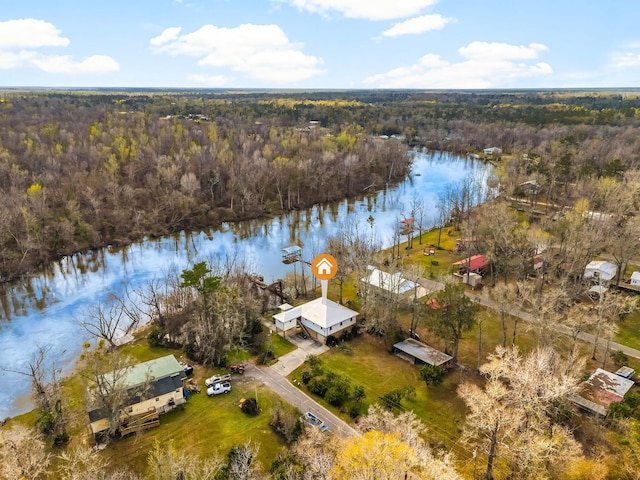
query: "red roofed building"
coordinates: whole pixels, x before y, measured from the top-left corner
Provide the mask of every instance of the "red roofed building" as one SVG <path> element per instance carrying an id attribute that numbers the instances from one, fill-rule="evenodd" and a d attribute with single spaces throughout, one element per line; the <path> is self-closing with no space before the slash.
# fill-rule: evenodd
<path id="1" fill-rule="evenodd" d="M 457 267 L 459 275 L 462 275 L 468 272 L 483 273 L 488 265 L 489 265 L 489 261 L 485 255 L 475 255 L 454 263 L 453 264 L 454 267 Z"/>

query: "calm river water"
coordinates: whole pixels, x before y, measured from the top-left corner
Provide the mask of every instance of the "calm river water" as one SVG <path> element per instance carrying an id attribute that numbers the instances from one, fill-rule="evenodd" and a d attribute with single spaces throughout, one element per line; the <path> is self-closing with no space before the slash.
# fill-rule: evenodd
<path id="1" fill-rule="evenodd" d="M 216 257 L 236 254 L 269 282 L 282 277 L 294 267 L 281 263 L 281 249 L 292 244 L 303 245 L 303 256 L 308 259 L 324 250 L 327 238 L 336 235 L 344 224 L 360 224 L 363 232 L 372 232 L 368 217 L 374 217 L 374 236 L 385 247 L 391 246 L 396 225 L 402 214 L 409 216 L 413 199 L 418 197 L 424 200 L 428 226 L 433 221 L 438 193 L 448 184 L 460 181 L 469 174 L 484 178 L 488 167 L 481 163 L 439 152 L 416 154 L 411 176 L 399 185 L 361 198 L 313 208 L 266 220 L 256 220 L 225 224 L 218 228 L 200 232 L 185 232 L 160 239 L 145 240 L 125 248 L 109 248 L 65 258 L 35 276 L 0 287 L 0 367 L 22 370 L 40 346 L 48 347 L 60 366 L 68 369 L 78 357 L 87 334 L 78 326 L 76 320 L 90 307 L 105 300 L 110 292 L 120 292 L 126 287 L 142 286 L 149 280 L 160 277 L 170 268 L 183 269 L 196 262 Z M 1 372 L 0 419 L 30 410 L 30 383 L 27 377 L 8 372 Z"/>

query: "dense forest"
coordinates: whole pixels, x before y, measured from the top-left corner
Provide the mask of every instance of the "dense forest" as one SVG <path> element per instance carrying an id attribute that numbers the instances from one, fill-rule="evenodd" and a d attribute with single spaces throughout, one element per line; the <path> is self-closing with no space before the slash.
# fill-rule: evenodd
<path id="1" fill-rule="evenodd" d="M 0 280 L 5 281 L 30 271 L 62 255 L 111 244 L 126 244 L 146 236 L 215 225 L 221 222 L 272 214 L 354 195 L 403 179 L 411 168 L 410 147 L 446 150 L 463 154 L 495 145 L 516 160 L 509 163 L 513 194 L 525 194 L 515 187 L 533 176 L 547 200 L 568 205 L 582 190 L 574 186 L 601 177 L 614 177 L 637 167 L 640 160 L 636 130 L 640 117 L 640 95 L 634 92 L 576 92 L 493 91 L 459 92 L 371 91 L 304 92 L 77 91 L 71 92 L 5 90 L 0 97 Z"/>

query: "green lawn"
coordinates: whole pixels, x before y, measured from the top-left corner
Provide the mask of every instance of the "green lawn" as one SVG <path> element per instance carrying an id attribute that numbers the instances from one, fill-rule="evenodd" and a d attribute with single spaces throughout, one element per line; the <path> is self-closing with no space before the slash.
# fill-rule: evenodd
<path id="1" fill-rule="evenodd" d="M 268 424 L 270 408 L 280 399 L 274 394 L 261 388 L 257 389 L 234 381 L 231 393 L 209 398 L 204 391 L 190 396 L 187 405 L 160 417 L 160 426 L 143 433 L 138 436 L 134 434 L 114 442 L 101 452 L 109 458 L 112 465 L 127 465 L 141 475 L 146 467 L 147 455 L 156 440 L 163 444 L 172 440 L 177 450 L 192 454 L 202 458 L 218 455 L 224 458 L 232 446 L 243 444 L 249 440 L 260 445 L 258 458 L 264 470 L 268 470 L 282 445 L 281 441 L 271 430 Z M 255 417 L 243 413 L 239 407 L 239 400 L 257 395 L 262 413 Z"/>
<path id="2" fill-rule="evenodd" d="M 268 425 L 271 407 L 282 400 L 275 393 L 261 387 L 256 388 L 241 375 L 233 375 L 231 393 L 209 398 L 205 392 L 204 379 L 215 373 L 228 372 L 219 368 L 207 368 L 194 364 L 194 373 L 192 378 L 202 389 L 201 393 L 191 395 L 186 405 L 160 417 L 160 426 L 137 435 L 131 435 L 113 442 L 100 453 L 109 459 L 111 465 L 119 465 L 129 467 L 139 474 L 143 474 L 146 467 L 147 456 L 155 441 L 165 444 L 172 440 L 177 449 L 203 458 L 215 455 L 225 457 L 232 445 L 243 444 L 249 440 L 260 445 L 258 459 L 264 471 L 268 470 L 283 444 L 278 436 L 273 433 Z M 71 438 L 69 448 L 90 443 L 88 427 L 84 404 L 86 381 L 82 376 L 82 366 L 74 374 L 63 380 L 63 394 L 68 403 L 66 409 L 70 419 L 68 430 Z M 181 360 L 182 350 L 148 346 L 146 339 L 142 338 L 133 343 L 122 346 L 123 353 L 130 355 L 139 363 L 170 354 Z M 239 407 L 239 399 L 257 396 L 262 413 L 256 417 L 244 414 Z M 291 343 L 274 335 L 273 345 L 277 355 L 281 355 L 295 348 Z M 35 410 L 11 420 L 33 426 L 37 417 Z M 57 457 L 58 452 L 54 451 L 53 471 L 58 461 Z"/>
<path id="3" fill-rule="evenodd" d="M 419 372 L 417 367 L 389 353 L 380 339 L 365 335 L 354 339 L 351 343 L 353 350 L 350 354 L 339 348 L 332 348 L 320 357 L 328 370 L 338 373 L 350 379 L 353 385 L 361 385 L 365 388 L 366 397 L 363 403 L 365 408 L 378 401 L 379 397 L 395 389 L 413 385 L 416 390 L 416 397 L 412 400 L 402 400 L 403 408 L 414 412 L 429 427 L 429 435 L 449 447 L 456 441 L 459 435 L 459 428 L 463 425 L 465 406 L 461 399 L 457 398 L 456 389 L 461 376 L 457 373 L 450 373 L 441 386 L 427 388 L 424 382 L 419 379 Z M 301 382 L 301 376 L 306 367 L 304 365 L 291 374 L 290 378 Z M 345 413 L 337 411 L 321 399 L 315 398 L 333 411 L 340 414 L 344 419 L 349 419 Z"/>
<path id="4" fill-rule="evenodd" d="M 624 345 L 640 350 L 640 309 L 626 316 L 618 325 L 619 329 L 615 337 L 615 341 Z"/>
<path id="5" fill-rule="evenodd" d="M 276 359 L 296 349 L 296 345 L 290 342 L 281 336 L 274 333 L 271 333 L 268 338 L 267 343 L 269 343 L 272 350 Z"/>

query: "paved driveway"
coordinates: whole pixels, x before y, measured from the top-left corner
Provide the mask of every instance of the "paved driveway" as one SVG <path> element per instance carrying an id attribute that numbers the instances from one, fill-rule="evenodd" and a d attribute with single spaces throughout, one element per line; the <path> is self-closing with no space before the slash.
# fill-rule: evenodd
<path id="1" fill-rule="evenodd" d="M 279 358 L 273 366 L 262 366 L 248 365 L 245 374 L 266 386 L 282 397 L 286 401 L 304 412 L 311 412 L 324 421 L 331 432 L 343 438 L 360 435 L 359 433 L 344 421 L 308 396 L 299 388 L 291 383 L 286 376 L 302 364 L 309 354 L 318 355 L 328 350 L 328 347 L 310 339 L 303 340 L 298 337 L 288 339 L 298 346 L 297 349 Z"/>

